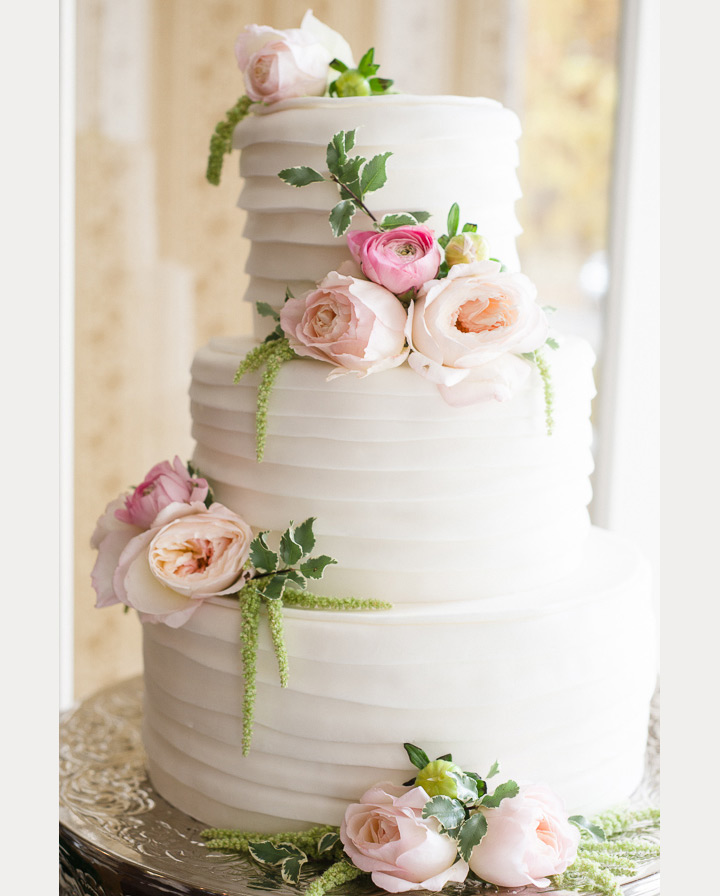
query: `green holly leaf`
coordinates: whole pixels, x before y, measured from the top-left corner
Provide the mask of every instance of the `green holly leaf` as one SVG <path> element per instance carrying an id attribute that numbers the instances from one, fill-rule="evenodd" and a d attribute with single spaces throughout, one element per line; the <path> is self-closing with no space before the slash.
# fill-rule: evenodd
<path id="1" fill-rule="evenodd" d="M 256 302 L 256 309 L 259 315 L 266 317 L 270 317 L 277 321 L 280 321 L 280 314 L 271 306 L 265 302 Z"/>
<path id="2" fill-rule="evenodd" d="M 499 762 L 496 760 L 491 767 L 486 776 L 486 778 L 491 778 L 498 774 L 500 770 Z"/>
<path id="3" fill-rule="evenodd" d="M 315 536 L 313 530 L 314 523 L 317 519 L 314 517 L 310 517 L 294 528 L 294 540 L 302 549 L 304 555 L 310 554 L 315 545 Z"/>
<path id="4" fill-rule="evenodd" d="M 277 567 L 278 559 L 277 554 L 269 548 L 266 542 L 266 538 L 267 532 L 261 532 L 251 543 L 249 557 L 251 563 L 254 568 L 261 572 L 271 573 L 275 571 Z"/>
<path id="5" fill-rule="evenodd" d="M 513 781 L 509 781 L 499 785 L 492 794 L 486 794 L 481 801 L 484 806 L 491 808 L 496 808 L 503 799 L 515 797 L 519 791 L 519 787 L 517 783 Z"/>
<path id="6" fill-rule="evenodd" d="M 302 865 L 308 860 L 292 856 L 284 860 L 281 865 L 281 875 L 284 882 L 294 885 L 299 883 L 300 876 Z"/>
<path id="7" fill-rule="evenodd" d="M 463 805 L 459 800 L 443 795 L 439 795 L 431 798 L 424 806 L 422 812 L 422 817 L 425 819 L 432 817 L 436 818 L 445 832 L 451 832 L 457 830 L 464 821 L 466 817 L 466 811 Z"/>
<path id="8" fill-rule="evenodd" d="M 318 843 L 318 854 L 321 855 L 324 853 L 332 851 L 340 842 L 339 833 L 329 832 L 321 837 Z"/>
<path id="9" fill-rule="evenodd" d="M 447 233 L 450 238 L 457 234 L 457 229 L 459 225 L 460 212 L 458 203 L 453 203 L 448 214 L 447 223 Z"/>
<path id="10" fill-rule="evenodd" d="M 307 582 L 303 575 L 296 570 L 292 569 L 290 570 L 284 571 L 288 581 L 292 581 L 297 585 L 300 590 L 306 590 Z"/>
<path id="11" fill-rule="evenodd" d="M 311 558 L 301 563 L 300 568 L 301 573 L 309 578 L 318 579 L 322 577 L 325 570 L 328 565 L 337 564 L 336 560 L 326 555 L 322 555 L 317 557 Z"/>
<path id="12" fill-rule="evenodd" d="M 295 884 L 299 882 L 301 867 L 308 861 L 305 853 L 297 847 L 288 843 L 281 843 L 276 845 L 268 841 L 249 843 L 248 850 L 251 856 L 258 862 L 265 865 L 280 865 L 282 879 L 288 883 Z"/>
<path id="13" fill-rule="evenodd" d="M 342 167 L 347 162 L 347 151 L 354 146 L 355 136 L 355 130 L 348 132 L 341 131 L 335 134 L 327 145 L 326 156 L 326 162 L 330 173 L 341 179 Z"/>
<path id="14" fill-rule="evenodd" d="M 356 205 L 352 200 L 344 199 L 337 204 L 332 210 L 329 218 L 332 231 L 334 236 L 338 237 L 344 235 L 349 228 L 354 214 L 356 210 Z"/>
<path id="15" fill-rule="evenodd" d="M 287 574 L 283 572 L 275 575 L 269 580 L 262 593 L 267 600 L 277 600 L 281 598 L 287 582 Z"/>
<path id="16" fill-rule="evenodd" d="M 577 827 L 589 833 L 595 842 L 606 842 L 606 835 L 604 831 L 600 826 L 592 824 L 582 815 L 570 816 L 568 820 Z"/>
<path id="17" fill-rule="evenodd" d="M 307 166 L 299 166 L 281 170 L 278 176 L 291 186 L 300 187 L 317 182 L 322 182 L 326 179 L 322 174 Z"/>
<path id="18" fill-rule="evenodd" d="M 556 350 L 560 347 L 556 339 L 552 337 L 548 337 L 545 344 L 553 350 Z"/>
<path id="19" fill-rule="evenodd" d="M 387 178 L 386 167 L 387 160 L 392 154 L 392 152 L 386 152 L 375 156 L 368 161 L 363 169 L 361 177 L 361 188 L 363 194 L 380 189 L 386 182 Z"/>
<path id="20" fill-rule="evenodd" d="M 447 771 L 446 775 L 456 782 L 457 798 L 464 803 L 476 801 L 479 796 L 477 782 L 470 776 L 462 772 Z"/>
<path id="21" fill-rule="evenodd" d="M 292 526 L 282 534 L 280 541 L 280 557 L 286 565 L 292 567 L 300 560 L 303 554 L 302 547 L 294 540 Z"/>
<path id="22" fill-rule="evenodd" d="M 429 213 L 423 212 L 403 212 L 401 213 L 392 213 L 384 216 L 380 223 L 380 227 L 384 230 L 388 230 L 403 226 L 414 226 L 425 221 L 429 218 Z"/>
<path id="23" fill-rule="evenodd" d="M 421 748 L 409 743 L 405 743 L 404 747 L 412 764 L 416 767 L 421 770 L 431 763 L 427 754 Z"/>
<path id="24" fill-rule="evenodd" d="M 469 861 L 472 851 L 480 842 L 487 832 L 487 821 L 485 817 L 481 812 L 477 812 L 462 823 L 457 835 L 458 847 L 459 854 L 464 861 Z"/>
<path id="25" fill-rule="evenodd" d="M 356 196 L 361 192 L 360 179 L 360 172 L 365 160 L 358 156 L 349 159 L 341 165 L 338 178 L 341 182 L 340 187 L 340 194 L 342 199 L 352 199 L 354 194 Z"/>

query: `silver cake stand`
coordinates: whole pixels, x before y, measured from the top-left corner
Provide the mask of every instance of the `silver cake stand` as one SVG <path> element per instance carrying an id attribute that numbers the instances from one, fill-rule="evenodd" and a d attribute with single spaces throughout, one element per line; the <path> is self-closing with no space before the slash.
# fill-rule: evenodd
<path id="1" fill-rule="evenodd" d="M 199 834 L 206 826 L 174 808 L 154 791 L 145 772 L 145 761 L 140 732 L 143 693 L 142 678 L 135 678 L 99 692 L 62 717 L 60 737 L 60 896 L 154 896 L 158 894 L 183 894 L 187 896 L 248 896 L 270 890 L 282 896 L 297 896 L 316 874 L 310 868 L 297 888 L 282 882 L 281 878 L 244 857 L 208 851 Z M 657 700 L 650 729 L 646 778 L 635 800 L 657 804 L 659 793 Z M 637 876 L 623 885 L 624 896 L 657 896 L 660 892 L 658 862 L 642 865 Z M 341 891 L 348 896 L 366 896 L 379 892 L 365 877 L 345 885 Z M 478 884 L 454 885 L 452 895 L 490 892 Z M 527 895 L 559 891 L 528 888 L 498 890 L 499 894 Z"/>

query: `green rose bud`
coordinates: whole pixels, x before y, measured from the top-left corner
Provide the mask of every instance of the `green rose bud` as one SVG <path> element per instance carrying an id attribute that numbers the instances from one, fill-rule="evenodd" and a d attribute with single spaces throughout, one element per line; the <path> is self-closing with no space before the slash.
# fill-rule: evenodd
<path id="1" fill-rule="evenodd" d="M 349 69 L 340 75 L 334 83 L 337 95 L 341 97 L 358 96 L 371 96 L 371 87 L 368 81 L 359 71 L 353 69 Z"/>
<path id="2" fill-rule="evenodd" d="M 445 250 L 445 260 L 449 267 L 459 264 L 465 264 L 490 259 L 489 249 L 486 239 L 481 235 L 474 232 L 465 232 L 456 235 L 449 240 Z"/>
<path id="3" fill-rule="evenodd" d="M 457 798 L 457 782 L 447 773 L 462 773 L 461 769 L 455 764 L 446 760 L 439 759 L 431 762 L 418 774 L 415 782 L 416 786 L 422 786 L 429 796 L 443 795 L 453 798 Z"/>

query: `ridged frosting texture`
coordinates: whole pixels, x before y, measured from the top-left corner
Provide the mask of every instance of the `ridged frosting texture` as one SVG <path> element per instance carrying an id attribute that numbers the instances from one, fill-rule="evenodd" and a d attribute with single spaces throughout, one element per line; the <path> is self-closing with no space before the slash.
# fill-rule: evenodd
<path id="1" fill-rule="evenodd" d="M 582 568 L 559 585 L 513 596 L 470 602 L 397 607 L 393 610 L 348 613 L 284 609 L 290 671 L 289 687 L 281 688 L 265 621 L 261 623 L 254 739 L 250 755 L 242 757 L 242 679 L 238 646 L 241 611 L 230 600 L 204 604 L 182 629 L 144 625 L 146 703 L 144 737 L 152 780 L 162 795 L 188 813 L 212 825 L 275 831 L 316 823 L 340 823 L 345 807 L 378 780 L 402 783 L 412 775 L 402 744 L 407 740 L 422 746 L 433 756 L 451 752 L 460 766 L 483 773 L 498 759 L 504 776 L 523 781 L 547 781 L 573 811 L 591 812 L 624 800 L 640 782 L 643 770 L 649 703 L 655 681 L 648 569 L 635 550 L 613 535 L 594 529 L 582 553 Z"/>
<path id="2" fill-rule="evenodd" d="M 244 298 L 250 302 L 264 301 L 278 308 L 284 301 L 286 286 L 298 296 L 351 257 L 344 238 L 334 238 L 328 222 L 329 212 L 339 199 L 336 186 L 325 183 L 295 189 L 278 178 L 280 170 L 305 164 L 326 173 L 326 145 L 338 131 L 357 129 L 356 145 L 352 152 L 369 158 L 378 153 L 393 152 L 387 164 L 388 181 L 380 190 L 367 195 L 368 205 L 378 219 L 390 212 L 419 210 L 432 214 L 428 224 L 438 236 L 445 232 L 447 216 L 453 202 L 459 202 L 463 222 L 473 222 L 489 242 L 491 253 L 513 271 L 519 268 L 515 239 L 521 231 L 513 208 L 521 193 L 516 174 L 520 128 L 516 115 L 495 101 L 484 98 L 389 96 L 365 98 L 311 98 L 284 101 L 250 115 L 236 126 L 233 145 L 240 150 L 240 171 L 244 181 L 238 204 L 248 212 L 244 235 L 252 242 L 246 268 L 251 279 Z M 359 212 L 353 220 L 352 229 L 370 229 L 371 220 Z M 256 318 L 256 333 L 267 332 L 267 319 Z"/>
<path id="3" fill-rule="evenodd" d="M 214 489 L 216 500 L 234 509 L 254 528 L 282 532 L 289 522 L 314 517 L 319 549 L 336 559 L 316 589 L 336 596 L 379 597 L 397 603 L 472 599 L 523 590 L 558 580 L 576 567 L 588 529 L 589 475 L 592 470 L 590 404 L 593 395 L 592 352 L 583 340 L 567 339 L 550 356 L 555 401 L 553 433 L 547 435 L 543 383 L 535 370 L 510 402 L 491 401 L 460 409 L 447 406 L 433 385 L 405 366 L 360 379 L 350 375 L 326 382 L 329 365 L 307 359 L 286 363 L 280 372 L 270 400 L 265 458 L 256 463 L 256 429 L 257 375 L 249 375 L 233 386 L 233 373 L 250 342 L 218 339 L 197 353 L 192 369 L 191 400 L 195 446 L 194 460 Z"/>

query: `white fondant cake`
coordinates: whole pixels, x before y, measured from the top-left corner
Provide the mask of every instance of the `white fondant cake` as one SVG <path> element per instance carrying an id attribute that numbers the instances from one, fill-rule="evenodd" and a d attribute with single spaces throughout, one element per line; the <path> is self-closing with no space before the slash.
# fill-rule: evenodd
<path id="1" fill-rule="evenodd" d="M 265 460 L 255 462 L 256 375 L 233 385 L 233 373 L 252 342 L 217 339 L 195 356 L 191 391 L 196 463 L 220 501 L 258 530 L 280 530 L 313 515 L 320 549 L 338 559 L 314 592 L 391 601 L 394 609 L 368 612 L 284 610 L 291 682 L 281 689 L 268 635 L 261 634 L 254 738 L 250 755 L 242 756 L 242 673 L 239 653 L 240 609 L 223 597 L 205 602 L 182 628 L 144 625 L 146 699 L 144 737 L 152 783 L 169 801 L 208 824 L 268 831 L 340 822 L 346 805 L 379 779 L 401 783 L 410 776 L 402 743 L 409 741 L 482 773 L 498 758 L 509 777 L 546 781 L 574 810 L 593 811 L 628 797 L 642 776 L 649 704 L 655 680 L 648 568 L 633 547 L 588 524 L 593 353 L 580 339 L 558 338 L 559 348 L 549 353 L 554 393 L 554 432 L 547 435 L 543 383 L 536 369 L 510 400 L 451 408 L 432 384 L 404 365 L 364 378 L 344 376 L 327 383 L 328 365 L 305 358 L 283 366 L 270 399 Z M 442 232 L 449 207 L 456 200 L 509 269 L 517 269 L 515 214 L 518 119 L 488 99 L 388 97 L 291 100 L 253 114 L 235 129 L 245 184 L 239 204 L 249 211 L 245 234 L 252 242 L 246 300 L 281 306 L 288 285 L 296 296 L 350 257 L 344 241 L 332 239 L 326 215 L 337 195 L 328 183 L 295 190 L 276 177 L 281 169 L 299 164 L 323 168 L 324 148 L 336 131 L 358 128 L 357 149 L 365 155 L 391 150 L 387 185 L 374 196 L 377 212 L 426 209 L 437 232 Z M 266 333 L 268 320 L 257 318 L 256 336 Z"/>

